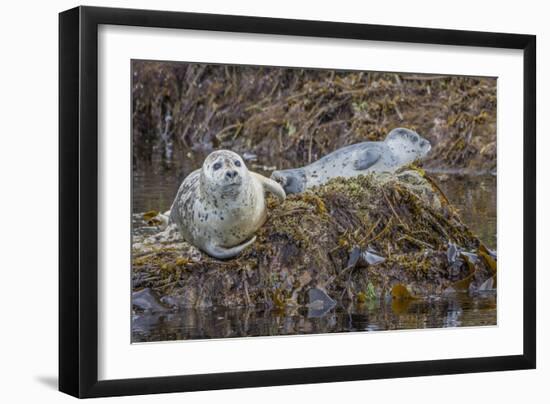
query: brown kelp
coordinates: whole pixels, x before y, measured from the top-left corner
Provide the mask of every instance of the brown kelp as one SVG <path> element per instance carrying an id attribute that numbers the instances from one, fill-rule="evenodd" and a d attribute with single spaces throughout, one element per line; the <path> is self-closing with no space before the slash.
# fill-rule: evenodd
<path id="1" fill-rule="evenodd" d="M 432 180 L 420 169 L 409 167 L 395 174 L 379 173 L 348 179 L 336 178 L 323 186 L 314 188 L 302 194 L 290 195 L 282 205 L 270 201 L 268 221 L 258 232 L 256 242 L 236 258 L 224 261 L 214 259 L 178 239 L 177 233 L 156 233 L 151 211 L 136 219 L 153 225 L 144 235 L 133 239 L 133 289 L 139 291 L 148 288 L 168 306 L 187 307 L 236 306 L 279 308 L 302 306 L 321 309 L 336 302 L 362 303 L 372 299 L 393 298 L 397 305 L 412 299 L 466 290 L 473 292 L 487 288 L 489 278 L 496 282 L 496 261 L 494 256 L 463 223 L 455 210 Z"/>
<path id="2" fill-rule="evenodd" d="M 340 147 L 362 141 L 383 139 L 392 128 L 403 126 L 415 130 L 432 143 L 433 148 L 426 162 L 427 166 L 468 171 L 493 171 L 496 166 L 496 78 L 424 75 L 404 73 L 352 72 L 293 68 L 218 65 L 191 63 L 133 61 L 132 114 L 134 164 L 140 167 L 157 156 L 168 162 L 192 158 L 192 154 L 219 148 L 228 148 L 241 154 L 250 153 L 259 156 L 263 163 L 282 169 L 307 164 Z"/>

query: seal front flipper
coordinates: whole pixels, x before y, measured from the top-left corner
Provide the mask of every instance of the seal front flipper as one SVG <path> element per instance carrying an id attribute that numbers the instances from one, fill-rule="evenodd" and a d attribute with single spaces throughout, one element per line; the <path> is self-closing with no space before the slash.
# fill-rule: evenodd
<path id="1" fill-rule="evenodd" d="M 353 166 L 355 170 L 365 170 L 371 167 L 380 159 L 381 155 L 379 151 L 369 148 L 357 151 L 353 154 Z"/>
<path id="2" fill-rule="evenodd" d="M 277 197 L 280 203 L 284 202 L 286 195 L 285 191 L 281 185 L 275 181 L 253 172 L 249 172 L 253 175 L 260 181 L 262 185 L 264 190 L 271 193 Z"/>
<path id="3" fill-rule="evenodd" d="M 272 172 L 271 178 L 280 185 L 282 186 L 286 194 L 292 194 L 299 193 L 303 192 L 306 188 L 307 183 L 307 179 L 306 170 L 303 168 L 297 168 L 295 169 L 277 170 Z"/>
<path id="4" fill-rule="evenodd" d="M 204 246 L 204 251 L 209 255 L 218 259 L 227 259 L 232 258 L 236 256 L 241 253 L 244 249 L 250 245 L 256 240 L 256 236 L 254 236 L 249 240 L 241 244 L 233 247 L 227 248 L 222 247 L 210 243 Z"/>

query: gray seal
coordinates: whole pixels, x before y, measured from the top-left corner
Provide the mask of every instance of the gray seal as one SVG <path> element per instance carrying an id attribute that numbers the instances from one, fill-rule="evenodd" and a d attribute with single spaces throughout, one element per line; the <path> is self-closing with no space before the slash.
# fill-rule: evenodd
<path id="1" fill-rule="evenodd" d="M 180 186 L 170 211 L 170 223 L 175 223 L 184 239 L 211 256 L 221 259 L 234 257 L 255 241 L 254 233 L 263 225 L 267 217 L 264 191 L 272 192 L 282 202 L 286 197 L 283 188 L 275 181 L 248 170 L 242 158 L 236 153 L 226 150 L 211 152 L 204 161 L 201 169 L 196 170 L 187 176 Z"/>
<path id="2" fill-rule="evenodd" d="M 295 169 L 279 170 L 273 172 L 271 178 L 281 184 L 287 194 L 300 193 L 311 187 L 322 185 L 336 177 L 353 177 L 370 172 L 393 172 L 402 166 L 424 157 L 431 148 L 430 142 L 411 130 L 404 128 L 395 128 L 387 135 L 384 141 L 371 141 L 359 143 L 343 147 L 327 155 L 307 166 Z"/>

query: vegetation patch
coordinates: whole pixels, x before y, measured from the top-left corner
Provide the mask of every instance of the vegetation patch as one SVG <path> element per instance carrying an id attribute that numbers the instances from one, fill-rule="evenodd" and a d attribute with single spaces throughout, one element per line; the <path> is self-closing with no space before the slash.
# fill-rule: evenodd
<path id="1" fill-rule="evenodd" d="M 248 306 L 271 308 L 310 306 L 308 292 L 313 289 L 326 293 L 327 298 L 342 302 L 365 302 L 383 298 L 405 300 L 463 290 L 475 292 L 490 278 L 496 282 L 496 258 L 463 223 L 455 210 L 432 180 L 421 170 L 409 167 L 395 174 L 374 173 L 349 179 L 337 178 L 323 186 L 314 188 L 302 194 L 290 195 L 281 206 L 268 200 L 269 214 L 267 222 L 258 232 L 256 242 L 236 258 L 225 261 L 214 259 L 179 239 L 177 234 L 166 237 L 167 230 L 161 233 L 147 232 L 133 238 L 133 287 L 136 292 L 148 287 L 168 305 L 182 307 L 204 307 L 219 305 L 227 307 Z M 142 220 L 151 222 L 149 211 Z"/>

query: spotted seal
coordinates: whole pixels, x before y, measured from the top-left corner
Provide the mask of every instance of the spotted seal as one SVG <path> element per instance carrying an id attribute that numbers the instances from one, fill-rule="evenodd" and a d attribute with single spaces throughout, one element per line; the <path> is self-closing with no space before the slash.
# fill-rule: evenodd
<path id="1" fill-rule="evenodd" d="M 287 194 L 299 193 L 311 187 L 321 185 L 336 177 L 352 177 L 369 172 L 393 172 L 400 167 L 423 157 L 432 149 L 430 143 L 412 130 L 401 128 L 395 128 L 387 135 L 384 141 L 371 141 L 359 143 L 343 147 L 327 155 L 307 166 L 295 169 L 279 170 L 273 172 L 271 178 L 281 184 Z"/>
<path id="2" fill-rule="evenodd" d="M 188 175 L 180 186 L 170 211 L 170 222 L 176 224 L 184 239 L 213 257 L 223 259 L 234 257 L 255 241 L 254 233 L 263 225 L 267 216 L 264 191 L 272 192 L 282 203 L 286 196 L 283 188 L 275 181 L 248 170 L 242 158 L 236 153 L 226 150 L 218 150 L 208 155 L 201 168 Z"/>

